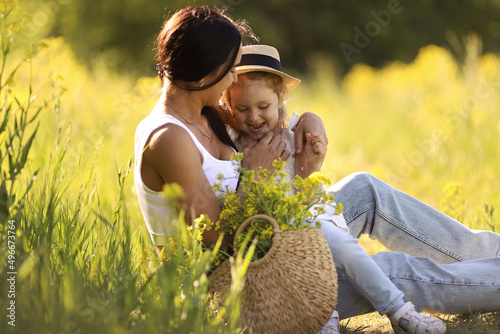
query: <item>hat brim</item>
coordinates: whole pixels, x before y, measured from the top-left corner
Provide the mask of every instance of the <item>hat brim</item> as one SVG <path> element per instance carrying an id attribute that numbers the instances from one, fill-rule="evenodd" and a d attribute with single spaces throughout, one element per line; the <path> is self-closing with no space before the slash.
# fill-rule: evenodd
<path id="1" fill-rule="evenodd" d="M 281 77 L 285 86 L 289 92 L 298 86 L 301 80 L 293 77 L 285 73 L 271 68 L 266 66 L 256 65 L 244 65 L 242 66 L 237 66 L 235 70 L 238 75 L 250 72 L 254 72 L 259 71 L 272 73 L 277 75 Z"/>

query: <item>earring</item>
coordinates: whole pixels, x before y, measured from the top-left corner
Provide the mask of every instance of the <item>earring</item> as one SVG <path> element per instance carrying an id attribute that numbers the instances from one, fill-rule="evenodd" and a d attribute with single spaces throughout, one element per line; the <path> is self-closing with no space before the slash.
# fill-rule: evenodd
<path id="1" fill-rule="evenodd" d="M 205 83 L 203 80 L 200 84 L 200 87 L 203 87 Z"/>

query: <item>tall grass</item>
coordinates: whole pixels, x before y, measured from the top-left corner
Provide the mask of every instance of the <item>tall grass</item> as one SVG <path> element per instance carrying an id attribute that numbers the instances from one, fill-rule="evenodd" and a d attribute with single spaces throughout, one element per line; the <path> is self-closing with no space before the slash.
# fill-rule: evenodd
<path id="1" fill-rule="evenodd" d="M 154 105 L 160 88 L 157 78 L 142 78 L 135 82 L 124 73 L 109 73 L 105 63 L 97 59 L 92 71 L 82 66 L 62 39 L 48 39 L 26 49 L 22 28 L 24 14 L 10 10 L 17 3 L 10 1 L 0 5 L 2 24 L 1 38 L 2 50 L 0 85 L 1 110 L 0 117 L 1 182 L 0 193 L 0 255 L 0 306 L 5 311 L 11 298 L 7 296 L 8 248 L 8 220 L 15 220 L 16 326 L 9 326 L 3 313 L 0 332 L 35 333 L 234 333 L 239 332 L 237 291 L 222 309 L 214 310 L 207 297 L 207 265 L 211 256 L 195 246 L 196 231 L 186 229 L 181 215 L 178 222 L 184 245 L 193 251 L 189 260 L 183 252 L 168 246 L 162 262 L 151 243 L 136 199 L 131 175 L 134 129 Z M 500 122 L 496 116 L 500 97 L 500 60 L 495 54 L 476 57 L 466 65 L 457 63 L 446 49 L 431 46 L 424 48 L 412 64 L 393 63 L 381 70 L 359 65 L 342 80 L 337 79 L 326 61 L 315 60 L 316 67 L 294 93 L 289 111 L 316 111 L 325 121 L 330 141 L 324 172 L 334 181 L 356 170 L 366 170 L 462 220 L 469 226 L 498 231 L 498 208 L 500 204 L 498 168 Z"/>
<path id="2" fill-rule="evenodd" d="M 133 194 L 130 177 L 133 130 L 140 115 L 129 121 L 129 128 L 122 123 L 149 93 L 139 92 L 142 79 L 134 89 L 127 78 L 108 77 L 103 68 L 97 73 L 90 73 L 78 64 L 67 46 L 60 40 L 43 41 L 44 50 L 37 55 L 31 51 L 19 61 L 15 40 L 23 33 L 14 2 L 1 7 L 2 66 L 0 76 L 2 104 L 0 138 L 2 144 L 1 223 L 2 254 L 6 254 L 1 263 L 0 303 L 3 310 L 0 332 L 33 333 L 118 333 L 122 332 L 155 333 L 232 333 L 238 331 L 237 312 L 233 312 L 237 298 L 230 299 L 215 313 L 207 296 L 207 273 L 212 254 L 203 250 L 194 240 L 197 230 L 188 230 L 180 216 L 179 221 L 181 240 L 179 248 L 189 250 L 190 257 L 177 249 L 167 248 L 161 261 L 143 230 L 142 219 Z M 6 321 L 7 308 L 15 302 L 15 321 Z M 15 226 L 15 239 L 8 233 L 10 225 Z M 120 152 L 108 148 L 112 139 Z M 107 99 L 98 97 L 105 91 L 110 94 Z M 16 280 L 13 285 L 7 281 L 13 274 Z M 105 90 L 108 84 L 115 88 Z"/>

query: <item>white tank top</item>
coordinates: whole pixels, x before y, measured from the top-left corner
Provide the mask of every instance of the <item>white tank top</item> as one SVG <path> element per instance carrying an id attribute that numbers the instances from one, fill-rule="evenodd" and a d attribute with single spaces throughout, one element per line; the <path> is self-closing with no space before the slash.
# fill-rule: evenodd
<path id="1" fill-rule="evenodd" d="M 166 240 L 166 236 L 175 233 L 177 228 L 176 222 L 177 214 L 174 208 L 171 207 L 166 199 L 162 197 L 160 193 L 152 190 L 145 185 L 142 179 L 141 171 L 142 161 L 142 155 L 146 143 L 153 132 L 166 124 L 171 123 L 179 126 L 183 128 L 188 132 L 201 154 L 203 161 L 202 167 L 208 180 L 211 185 L 221 182 L 215 178 L 220 174 L 224 175 L 222 183 L 222 189 L 236 189 L 239 174 L 231 161 L 217 159 L 210 154 L 199 141 L 193 133 L 180 121 L 171 115 L 167 115 L 153 111 L 153 112 L 141 121 L 136 130 L 135 137 L 135 156 L 134 177 L 136 190 L 141 210 L 154 245 L 165 245 Z M 218 197 L 221 194 L 216 191 Z"/>

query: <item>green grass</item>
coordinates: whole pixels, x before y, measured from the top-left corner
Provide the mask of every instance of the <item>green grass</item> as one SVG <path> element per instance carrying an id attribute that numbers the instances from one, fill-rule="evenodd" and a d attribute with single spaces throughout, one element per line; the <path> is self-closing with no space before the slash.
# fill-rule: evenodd
<path id="1" fill-rule="evenodd" d="M 238 333 L 238 304 L 237 295 L 217 313 L 207 301 L 205 272 L 211 256 L 194 247 L 192 231 L 184 230 L 184 244 L 189 246 L 195 256 L 189 260 L 180 251 L 168 250 L 163 267 L 150 241 L 135 195 L 132 177 L 134 132 L 137 124 L 152 109 L 160 89 L 157 78 L 143 78 L 135 82 L 126 75 L 108 72 L 105 62 L 96 61 L 92 70 L 83 67 L 62 39 L 49 39 L 40 44 L 37 52 L 25 57 L 27 41 L 23 39 L 19 14 L 2 15 L 2 74 L 0 81 L 1 124 L 6 115 L 11 116 L 0 130 L 1 168 L 1 189 L 0 254 L 8 253 L 8 220 L 15 220 L 16 328 L 4 322 L 9 301 L 7 275 L 9 262 L 5 254 L 0 262 L 0 305 L 4 313 L 0 328 L 1 333 Z M 429 45 L 412 64 L 393 63 L 380 70 L 358 65 L 341 81 L 327 62 L 315 59 L 316 68 L 294 92 L 289 111 L 314 111 L 324 118 L 330 141 L 324 172 L 334 181 L 356 171 L 365 170 L 461 220 L 468 226 L 500 232 L 498 210 L 500 203 L 498 168 L 500 123 L 496 114 L 500 100 L 500 59 L 493 55 L 486 55 L 465 66 L 456 62 L 446 50 Z M 466 318 L 445 315 L 452 333 L 484 333 L 498 331 L 500 315 L 486 314 Z M 370 315 L 343 321 L 345 332 L 384 333 L 390 330 L 385 319 Z M 363 246 L 370 252 L 380 251 L 380 245 L 363 239 Z M 10 7 L 0 6 L 3 14 Z"/>

